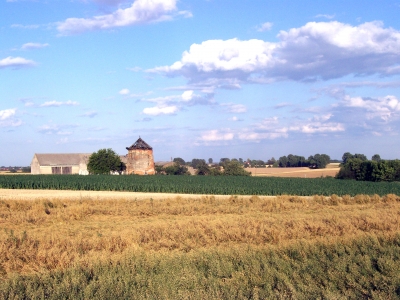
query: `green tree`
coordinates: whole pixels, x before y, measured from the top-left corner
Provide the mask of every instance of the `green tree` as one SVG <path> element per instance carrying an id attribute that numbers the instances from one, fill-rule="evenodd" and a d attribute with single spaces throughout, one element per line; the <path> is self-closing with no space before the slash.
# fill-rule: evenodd
<path id="1" fill-rule="evenodd" d="M 175 159 L 174 157 L 173 162 L 177 163 L 181 165 L 185 165 L 186 161 L 179 157 L 176 158 Z"/>
<path id="2" fill-rule="evenodd" d="M 373 161 L 380 162 L 381 160 L 381 158 L 379 154 L 375 154 L 373 155 L 371 160 Z"/>
<path id="3" fill-rule="evenodd" d="M 368 161 L 367 157 L 363 154 L 359 154 L 357 153 L 352 157 L 357 158 L 363 161 Z"/>
<path id="4" fill-rule="evenodd" d="M 226 163 L 230 162 L 230 159 L 228 158 L 221 158 L 220 161 L 219 165 L 222 166 L 224 166 Z"/>
<path id="5" fill-rule="evenodd" d="M 226 162 L 224 165 L 224 175 L 237 176 L 248 176 L 252 173 L 246 171 L 241 164 L 237 161 L 229 161 L 231 162 Z"/>
<path id="6" fill-rule="evenodd" d="M 349 152 L 345 152 L 342 157 L 342 161 L 344 165 L 346 163 L 348 159 L 352 159 L 353 157 L 353 155 Z"/>
<path id="7" fill-rule="evenodd" d="M 285 156 L 281 156 L 283 157 L 280 157 L 278 161 L 279 165 L 279 167 L 287 167 L 288 162 L 288 158 Z"/>
<path id="8" fill-rule="evenodd" d="M 210 168 L 209 175 L 214 176 L 218 176 L 223 175 L 223 171 L 222 173 L 221 168 L 220 166 L 218 166 Z"/>
<path id="9" fill-rule="evenodd" d="M 213 163 L 213 159 L 211 158 L 209 158 L 208 161 L 209 164 L 212 164 Z"/>
<path id="10" fill-rule="evenodd" d="M 196 159 L 192 159 L 191 166 L 195 169 L 199 168 L 198 167 L 198 166 L 206 164 L 206 163 L 204 159 L 198 159 L 194 158 Z"/>
<path id="11" fill-rule="evenodd" d="M 198 164 L 197 167 L 196 175 L 209 175 L 210 173 L 210 169 L 208 165 L 204 163 L 205 164 Z"/>
<path id="12" fill-rule="evenodd" d="M 190 175 L 190 172 L 189 172 L 187 167 L 184 166 L 179 164 L 180 163 L 175 163 L 174 165 L 166 167 L 163 169 L 166 174 L 169 175 Z"/>
<path id="13" fill-rule="evenodd" d="M 89 161 L 87 167 L 90 174 L 109 174 L 116 171 L 120 173 L 124 169 L 125 165 L 121 161 L 120 157 L 113 150 L 109 148 L 110 149 L 101 149 L 94 153 L 89 157 Z"/>
<path id="14" fill-rule="evenodd" d="M 163 166 L 159 165 L 155 165 L 155 171 L 157 175 L 163 174 L 164 168 L 163 170 Z"/>
<path id="15" fill-rule="evenodd" d="M 315 154 L 314 156 L 310 156 L 308 159 L 309 167 L 311 168 L 315 168 L 320 169 L 325 168 L 330 161 L 330 156 L 326 154 Z"/>

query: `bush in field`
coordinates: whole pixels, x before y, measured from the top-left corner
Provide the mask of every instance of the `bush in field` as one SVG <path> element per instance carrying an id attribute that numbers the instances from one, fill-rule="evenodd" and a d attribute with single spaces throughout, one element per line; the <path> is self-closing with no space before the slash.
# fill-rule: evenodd
<path id="1" fill-rule="evenodd" d="M 187 167 L 183 166 L 176 162 L 174 165 L 163 168 L 163 172 L 164 171 L 166 175 L 190 175 L 190 174 Z"/>
<path id="2" fill-rule="evenodd" d="M 250 176 L 251 173 L 245 170 L 243 167 L 238 161 L 233 161 L 233 160 L 224 164 L 224 170 L 223 174 L 225 175 L 234 176 Z"/>
<path id="3" fill-rule="evenodd" d="M 110 172 L 116 172 L 114 171 L 120 172 L 123 170 L 124 166 L 119 157 L 113 150 L 109 148 L 110 149 L 101 149 L 93 154 L 89 157 L 89 161 L 87 167 L 90 174 L 110 174 Z"/>

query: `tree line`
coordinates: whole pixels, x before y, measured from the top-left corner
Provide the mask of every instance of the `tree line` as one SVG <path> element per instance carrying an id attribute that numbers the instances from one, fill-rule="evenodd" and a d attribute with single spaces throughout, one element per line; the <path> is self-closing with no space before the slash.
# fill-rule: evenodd
<path id="1" fill-rule="evenodd" d="M 221 175 L 229 176 L 248 176 L 252 173 L 246 171 L 243 167 L 243 164 L 239 160 L 221 159 L 220 164 L 216 164 L 210 163 L 208 165 L 204 159 L 193 159 L 191 163 L 187 164 L 182 158 L 176 158 L 173 160 L 174 164 L 166 167 L 156 165 L 156 174 L 167 175 L 191 175 L 188 169 L 188 165 L 192 167 L 196 170 L 195 175 L 223 176 Z"/>
<path id="2" fill-rule="evenodd" d="M 211 157 L 208 160 L 195 158 L 188 162 L 179 157 L 173 159 L 173 165 L 164 166 L 158 165 L 155 166 L 156 174 L 163 175 L 190 175 L 188 167 L 195 168 L 195 175 L 206 175 L 219 176 L 224 175 L 245 176 L 249 176 L 250 172 L 246 171 L 245 168 L 285 167 L 298 167 L 325 168 L 330 161 L 329 155 L 323 154 L 317 154 L 310 156 L 306 159 L 302 156 L 289 154 L 288 156 L 283 156 L 276 160 L 273 157 L 267 161 L 259 160 L 252 160 L 248 158 L 247 160 L 232 158 L 221 158 L 219 162 L 215 163 Z M 125 170 L 126 166 L 121 161 L 119 156 L 111 149 L 101 149 L 89 156 L 89 161 L 87 167 L 90 174 L 108 174 L 117 172 L 121 174 Z"/>
<path id="3" fill-rule="evenodd" d="M 380 155 L 376 154 L 372 156 L 371 160 L 368 160 L 366 156 L 362 154 L 352 154 L 348 152 L 343 154 L 342 158 L 342 162 L 340 170 L 336 176 L 336 178 L 341 179 L 352 179 L 360 181 L 371 181 L 375 182 L 386 181 L 400 181 L 400 160 L 397 159 L 393 160 L 387 160 L 381 159 Z"/>

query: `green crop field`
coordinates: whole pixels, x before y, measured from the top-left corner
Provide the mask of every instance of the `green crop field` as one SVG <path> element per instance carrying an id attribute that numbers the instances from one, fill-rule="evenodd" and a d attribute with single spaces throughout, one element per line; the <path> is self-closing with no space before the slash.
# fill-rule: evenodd
<path id="1" fill-rule="evenodd" d="M 108 191 L 119 191 L 165 193 L 204 194 L 227 195 L 296 195 L 300 196 L 321 195 L 349 195 L 353 196 L 358 194 L 379 195 L 393 194 L 400 195 L 400 184 L 396 182 L 364 182 L 349 180 L 340 180 L 332 178 L 284 178 L 270 177 L 266 178 L 225 176 L 123 176 L 96 175 L 90 176 L 66 175 L 30 175 L 22 176 L 14 175 L 0 176 L 0 188 L 7 189 L 44 189 L 67 190 Z"/>

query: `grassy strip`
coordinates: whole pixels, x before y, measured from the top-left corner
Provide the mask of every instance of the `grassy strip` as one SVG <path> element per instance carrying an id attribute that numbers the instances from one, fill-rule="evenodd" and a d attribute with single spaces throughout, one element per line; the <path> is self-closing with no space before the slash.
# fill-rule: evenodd
<path id="1" fill-rule="evenodd" d="M 318 298 L 335 299 L 343 298 L 362 299 L 370 298 L 383 299 L 400 298 L 400 233 L 390 236 L 367 235 L 356 239 L 338 240 L 334 242 L 301 242 L 285 247 L 257 247 L 239 246 L 229 249 L 212 248 L 192 251 L 188 253 L 176 252 L 152 252 L 138 251 L 125 256 L 122 260 L 77 266 L 59 271 L 54 271 L 40 275 L 16 276 L 0 282 L 0 299 L 179 299 L 263 299 L 267 298 L 286 299 L 314 299 Z"/>
<path id="2" fill-rule="evenodd" d="M 109 176 L 45 175 L 8 176 L 0 175 L 0 188 L 9 189 L 44 189 L 67 190 L 79 190 L 149 192 L 164 193 L 203 194 L 226 195 L 291 195 L 308 196 L 317 194 L 326 196 L 334 194 L 341 195 L 346 195 L 366 194 L 370 195 L 377 194 L 381 196 L 388 194 L 400 195 L 400 184 L 396 182 L 365 182 L 349 180 L 339 180 L 331 178 L 295 178 L 224 176 Z"/>

